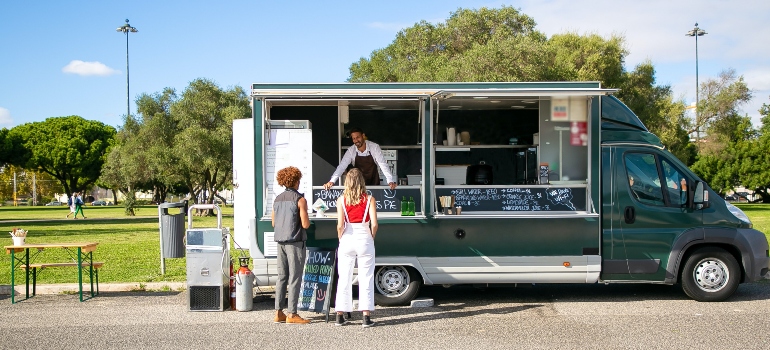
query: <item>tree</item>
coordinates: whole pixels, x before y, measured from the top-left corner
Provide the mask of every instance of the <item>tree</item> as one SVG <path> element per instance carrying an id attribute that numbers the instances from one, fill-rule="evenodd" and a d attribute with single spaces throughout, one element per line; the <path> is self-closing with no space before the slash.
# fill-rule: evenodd
<path id="1" fill-rule="evenodd" d="M 171 116 L 171 106 L 179 100 L 174 89 L 166 88 L 162 92 L 153 94 L 142 94 L 137 100 L 137 109 L 139 113 L 141 128 L 136 136 L 144 146 L 147 165 L 150 170 L 150 176 L 148 186 L 152 187 L 153 193 L 153 201 L 157 203 L 163 202 L 170 190 L 181 190 L 183 179 L 175 170 L 178 159 L 173 152 L 168 151 L 173 148 L 175 136 L 180 132 L 179 123 Z"/>
<path id="2" fill-rule="evenodd" d="M 435 25 L 422 21 L 409 28 L 400 31 L 393 42 L 385 48 L 373 51 L 369 59 L 363 58 L 351 65 L 349 81 L 353 82 L 376 81 L 386 82 L 407 81 L 497 81 L 516 80 L 534 75 L 528 68 L 542 55 L 546 36 L 534 30 L 535 24 L 534 20 L 511 7 L 504 7 L 498 10 L 484 8 L 477 10 L 457 9 L 446 22 Z M 515 46 L 520 47 L 513 58 L 506 49 Z M 504 60 L 505 64 L 500 64 L 500 60 Z"/>
<path id="3" fill-rule="evenodd" d="M 171 105 L 171 116 L 178 127 L 172 148 L 175 161 L 174 171 L 181 176 L 186 186 L 190 190 L 195 203 L 199 202 L 199 197 L 206 203 L 213 203 L 218 190 L 232 184 L 232 123 L 234 119 L 246 118 L 251 115 L 246 94 L 239 86 L 224 91 L 208 79 L 195 79 L 185 90 L 180 99 Z"/>
<path id="4" fill-rule="evenodd" d="M 147 182 L 151 175 L 146 159 L 146 154 L 142 140 L 135 136 L 140 132 L 141 126 L 131 115 L 124 118 L 124 125 L 118 133 L 113 145 L 107 157 L 102 174 L 99 181 L 111 188 L 120 190 L 124 195 L 123 205 L 125 209 L 125 214 L 129 216 L 135 216 L 136 198 L 135 194 L 141 183 Z"/>
<path id="5" fill-rule="evenodd" d="M 697 134 L 697 139 L 700 139 L 700 132 L 705 131 L 710 136 L 709 143 L 721 145 L 733 139 L 736 124 L 741 123 L 738 111 L 739 106 L 751 100 L 752 95 L 742 76 L 737 76 L 734 69 L 727 69 L 719 74 L 716 79 L 709 79 L 702 83 L 700 89 L 702 98 L 697 107 L 697 117 L 689 130 L 687 130 L 688 134 Z"/>
<path id="6" fill-rule="evenodd" d="M 19 125 L 11 129 L 7 136 L 11 140 L 13 152 L 10 163 L 26 169 L 37 169 L 51 175 L 60 182 L 65 192 L 69 194 L 75 191 L 82 191 L 93 185 L 99 177 L 110 143 L 116 132 L 114 128 L 97 121 L 90 121 L 77 116 L 47 118 L 44 122 L 36 122 Z"/>
<path id="7" fill-rule="evenodd" d="M 9 129 L 3 127 L 0 131 L 0 165 L 6 164 L 6 163 L 10 162 L 11 156 L 11 151 L 13 147 L 12 141 L 8 137 Z"/>
<path id="8" fill-rule="evenodd" d="M 754 191 L 760 193 L 762 198 L 763 203 L 770 203 L 770 194 L 768 191 L 770 188 L 770 167 L 767 165 L 770 164 L 770 105 L 764 103 L 759 111 L 762 116 L 761 120 L 762 125 L 758 132 L 757 141 L 749 142 L 742 151 L 749 155 L 741 160 L 738 171 L 742 176 L 742 183 L 745 187 L 754 189 Z"/>
<path id="9" fill-rule="evenodd" d="M 724 193 L 741 185 L 745 187 L 754 189 L 762 195 L 764 201 L 770 202 L 770 197 L 767 196 L 767 190 L 770 185 L 770 169 L 766 166 L 770 160 L 770 134 L 759 135 L 753 128 L 749 116 L 735 118 L 735 122 L 731 124 L 732 130 L 723 130 L 724 142 L 719 143 L 718 152 L 712 141 L 717 138 L 710 134 L 701 150 L 697 161 L 692 167 L 693 171 L 710 184 L 713 189 L 720 193 Z M 765 117 L 763 123 L 770 121 Z M 764 124 L 761 130 L 768 128 Z"/>
<path id="10" fill-rule="evenodd" d="M 582 80 L 601 81 L 607 85 L 615 86 L 621 79 L 623 57 L 627 54 L 622 37 L 616 36 L 605 39 L 597 35 L 582 36 L 574 33 L 555 35 L 550 39 L 535 29 L 536 23 L 532 18 L 512 7 L 504 6 L 498 9 L 481 8 L 477 10 L 459 9 L 444 22 L 435 25 L 422 21 L 399 32 L 393 42 L 385 48 L 376 50 L 368 57 L 351 64 L 349 82 L 460 81 L 539 81 Z"/>

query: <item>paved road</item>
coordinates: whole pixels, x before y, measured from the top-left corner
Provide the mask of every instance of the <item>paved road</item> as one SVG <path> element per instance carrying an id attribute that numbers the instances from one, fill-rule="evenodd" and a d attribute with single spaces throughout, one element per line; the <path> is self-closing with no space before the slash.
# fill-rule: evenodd
<path id="1" fill-rule="evenodd" d="M 720 303 L 700 303 L 688 299 L 678 287 L 651 285 L 542 285 L 514 288 L 491 288 L 484 290 L 463 286 L 449 288 L 425 287 L 421 295 L 435 298 L 435 306 L 428 308 L 379 308 L 375 315 L 376 327 L 362 330 L 359 314 L 354 314 L 354 323 L 343 328 L 324 323 L 321 316 L 315 315 L 311 325 L 272 324 L 272 297 L 257 295 L 253 312 L 188 312 L 185 292 L 159 293 L 107 292 L 81 304 L 74 295 L 43 295 L 12 306 L 7 296 L 0 297 L 0 349 L 72 349 L 76 348 L 175 349 L 231 348 L 236 349 L 495 349 L 586 348 L 597 349 L 620 348 L 649 349 L 770 349 L 770 283 L 766 282 L 743 284 L 729 301 Z"/>

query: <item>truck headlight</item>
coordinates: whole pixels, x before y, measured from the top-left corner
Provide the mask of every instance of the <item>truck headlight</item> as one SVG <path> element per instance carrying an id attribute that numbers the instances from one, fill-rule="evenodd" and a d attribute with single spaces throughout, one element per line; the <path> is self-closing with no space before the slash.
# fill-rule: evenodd
<path id="1" fill-rule="evenodd" d="M 734 205 L 728 202 L 725 202 L 729 211 L 738 219 L 747 224 L 748 224 L 750 228 L 752 224 L 750 220 L 746 214 L 740 209 Z"/>

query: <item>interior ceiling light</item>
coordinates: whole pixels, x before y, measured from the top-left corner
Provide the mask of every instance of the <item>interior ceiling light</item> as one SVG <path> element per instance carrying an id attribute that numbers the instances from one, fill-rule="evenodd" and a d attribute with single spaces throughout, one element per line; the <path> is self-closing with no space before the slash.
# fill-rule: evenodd
<path id="1" fill-rule="evenodd" d="M 476 96 L 472 98 L 476 99 L 486 99 L 489 97 L 483 96 Z"/>
<path id="2" fill-rule="evenodd" d="M 496 100 L 492 100 L 488 102 L 492 103 L 499 103 L 502 101 Z"/>
<path id="3" fill-rule="evenodd" d="M 524 100 L 521 102 L 528 104 L 532 104 L 537 102 L 534 100 Z"/>
<path id="4" fill-rule="evenodd" d="M 526 108 L 524 106 L 514 105 L 514 106 L 509 107 L 511 108 L 518 109 L 522 109 Z"/>
<path id="5" fill-rule="evenodd" d="M 450 106 L 447 108 L 452 109 L 457 109 L 462 108 L 462 106 L 456 105 L 454 106 Z"/>
<path id="6" fill-rule="evenodd" d="M 387 107 L 381 106 L 374 106 L 370 108 L 377 110 L 385 109 Z"/>

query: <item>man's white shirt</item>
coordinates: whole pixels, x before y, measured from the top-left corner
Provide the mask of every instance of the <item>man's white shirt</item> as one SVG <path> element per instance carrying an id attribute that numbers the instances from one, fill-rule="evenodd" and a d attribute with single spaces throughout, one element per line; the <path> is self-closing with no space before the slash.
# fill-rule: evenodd
<path id="1" fill-rule="evenodd" d="M 366 156 L 371 155 L 386 178 L 387 183 L 395 182 L 394 176 L 390 173 L 390 169 L 383 155 L 379 145 L 371 141 L 365 140 L 366 149 L 362 152 L 358 151 L 358 149 L 354 144 L 349 148 L 343 156 L 338 166 L 332 176 L 329 182 L 336 182 L 346 169 L 349 164 L 355 165 L 355 160 L 356 156 Z"/>

